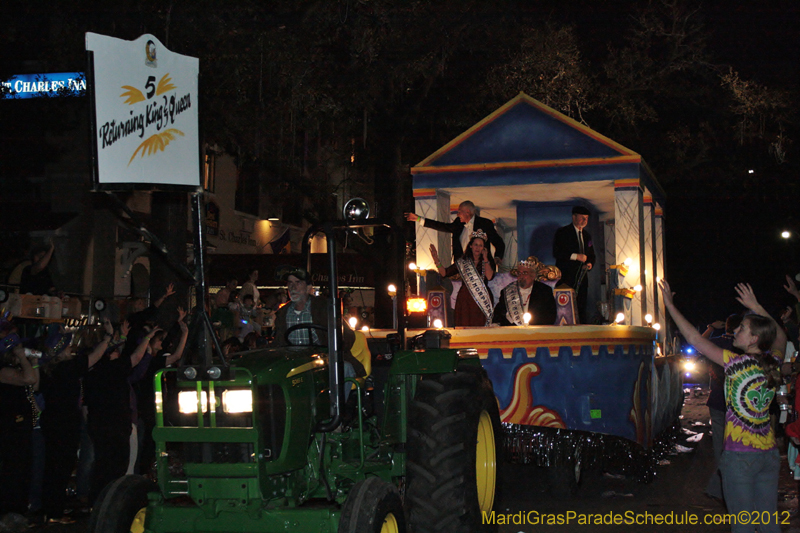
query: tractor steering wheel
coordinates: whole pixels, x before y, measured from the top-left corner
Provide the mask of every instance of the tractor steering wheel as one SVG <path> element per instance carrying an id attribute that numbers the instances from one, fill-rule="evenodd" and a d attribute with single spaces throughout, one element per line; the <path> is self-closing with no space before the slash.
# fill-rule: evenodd
<path id="1" fill-rule="evenodd" d="M 313 323 L 299 323 L 301 324 L 296 324 L 288 328 L 285 332 L 285 339 L 288 345 L 293 346 L 325 346 L 325 344 L 313 343 L 313 337 L 311 334 L 311 330 L 318 330 L 325 333 L 327 336 L 327 328 Z M 290 338 L 290 334 L 295 331 L 301 329 L 305 329 L 309 330 L 309 344 L 294 344 Z"/>

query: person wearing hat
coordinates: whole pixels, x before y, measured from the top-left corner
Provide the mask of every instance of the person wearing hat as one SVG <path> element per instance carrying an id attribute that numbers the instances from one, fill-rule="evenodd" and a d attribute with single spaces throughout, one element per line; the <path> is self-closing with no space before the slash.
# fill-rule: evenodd
<path id="1" fill-rule="evenodd" d="M 525 326 L 524 313 L 530 313 L 531 319 L 528 325 L 554 325 L 557 314 L 557 309 L 552 289 L 547 285 L 536 280 L 538 268 L 542 265 L 536 257 L 532 256 L 525 260 L 521 261 L 517 267 L 517 280 L 506 286 L 501 292 L 493 317 L 493 323 L 503 326 Z"/>
<path id="2" fill-rule="evenodd" d="M 503 240 L 497 232 L 492 221 L 475 214 L 476 208 L 474 203 L 470 201 L 464 201 L 459 205 L 457 217 L 454 221 L 447 223 L 428 219 L 419 216 L 414 213 L 406 213 L 405 216 L 408 221 L 416 221 L 418 225 L 439 231 L 452 233 L 453 260 L 455 261 L 462 257 L 472 238 L 473 233 L 481 231 L 486 235 L 487 250 L 491 244 L 494 248 L 494 254 L 488 254 L 488 260 L 493 270 L 497 271 L 499 266 L 502 262 L 505 250 L 505 245 Z"/>
<path id="3" fill-rule="evenodd" d="M 305 346 L 311 345 L 328 346 L 328 306 L 325 298 L 310 295 L 310 275 L 305 269 L 297 267 L 285 270 L 278 275 L 279 279 L 287 284 L 287 290 L 289 297 L 289 302 L 278 309 L 275 318 L 275 335 L 272 346 L 288 346 L 292 345 Z M 348 363 L 352 368 L 352 377 L 364 377 L 366 373 L 364 366 L 350 353 L 355 341 L 355 334 L 351 328 L 343 327 L 343 349 L 345 364 L 345 375 L 349 374 Z M 287 337 L 286 333 L 289 328 L 298 324 L 312 324 L 324 329 L 299 328 L 292 332 Z"/>
<path id="4" fill-rule="evenodd" d="M 588 273 L 595 263 L 595 252 L 591 236 L 585 229 L 590 213 L 586 207 L 578 205 L 572 208 L 572 223 L 557 230 L 554 237 L 553 246 L 553 255 L 556 261 L 556 265 L 561 271 L 562 275 L 561 282 L 574 289 L 576 293 L 576 302 L 581 324 L 587 322 L 586 309 L 588 289 Z"/>

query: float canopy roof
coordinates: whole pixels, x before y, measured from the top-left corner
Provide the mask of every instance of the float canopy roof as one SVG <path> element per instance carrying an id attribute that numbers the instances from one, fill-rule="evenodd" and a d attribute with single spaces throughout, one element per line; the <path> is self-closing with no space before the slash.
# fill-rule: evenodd
<path id="1" fill-rule="evenodd" d="M 614 218 L 614 187 L 643 185 L 646 194 L 663 207 L 664 193 L 640 155 L 530 97 L 523 92 L 514 98 L 412 168 L 415 197 L 431 196 L 437 190 L 450 193 L 451 206 L 470 199 L 480 207 L 482 216 L 502 221 L 508 226 L 515 225 L 517 202 L 568 202 L 577 198 L 590 201 L 603 217 Z"/>

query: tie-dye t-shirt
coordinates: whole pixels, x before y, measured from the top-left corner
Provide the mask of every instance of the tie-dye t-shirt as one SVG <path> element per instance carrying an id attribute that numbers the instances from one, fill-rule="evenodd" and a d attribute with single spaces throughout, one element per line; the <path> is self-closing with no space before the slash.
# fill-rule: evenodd
<path id="1" fill-rule="evenodd" d="M 736 354 L 725 349 L 723 353 L 725 378 L 726 416 L 724 449 L 732 451 L 767 451 L 776 447 L 775 437 L 770 423 L 769 408 L 776 392 L 766 387 L 766 378 L 757 359 L 747 354 Z"/>

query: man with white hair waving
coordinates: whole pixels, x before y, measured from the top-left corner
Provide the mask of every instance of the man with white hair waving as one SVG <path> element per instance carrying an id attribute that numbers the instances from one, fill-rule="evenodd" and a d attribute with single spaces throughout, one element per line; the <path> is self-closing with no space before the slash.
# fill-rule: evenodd
<path id="1" fill-rule="evenodd" d="M 487 249 L 490 245 L 494 247 L 494 254 L 489 253 L 489 261 L 494 271 L 498 271 L 499 265 L 501 265 L 505 250 L 505 245 L 503 240 L 497 232 L 492 221 L 476 215 L 476 208 L 474 203 L 470 201 L 464 201 L 459 206 L 456 220 L 449 223 L 441 222 L 420 217 L 414 213 L 406 213 L 406 220 L 411 221 L 417 221 L 418 225 L 433 229 L 437 231 L 448 232 L 452 234 L 452 246 L 454 262 L 464 255 L 464 251 L 474 232 L 483 231 L 487 237 Z"/>

